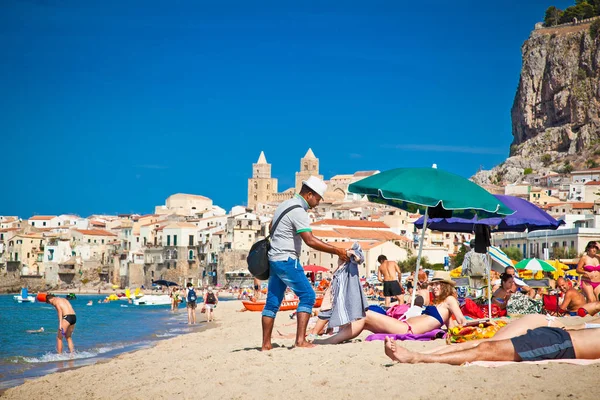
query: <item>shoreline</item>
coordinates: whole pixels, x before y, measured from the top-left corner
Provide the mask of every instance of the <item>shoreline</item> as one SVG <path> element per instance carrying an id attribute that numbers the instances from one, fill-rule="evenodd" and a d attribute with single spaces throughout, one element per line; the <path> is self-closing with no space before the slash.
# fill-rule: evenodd
<path id="1" fill-rule="evenodd" d="M 169 312 L 168 307 L 158 306 L 159 310 L 168 312 L 164 321 L 157 325 L 158 329 L 152 328 L 140 337 L 135 339 L 118 336 L 88 347 L 78 348 L 76 335 L 74 336 L 76 344 L 74 357 L 70 356 L 67 349 L 60 355 L 53 351 L 38 355 L 26 354 L 28 355 L 15 354 L 8 357 L 2 365 L 2 374 L 0 378 L 0 397 L 8 390 L 21 385 L 27 381 L 42 379 L 47 376 L 106 362 L 125 354 L 146 350 L 153 347 L 160 342 L 181 336 L 205 331 L 214 328 L 213 323 L 208 323 L 202 318 L 202 314 L 198 312 L 196 325 L 187 325 L 187 315 L 184 304 L 176 313 Z M 102 298 L 96 294 L 82 294 L 82 299 L 88 296 L 92 298 Z M 46 338 L 52 339 L 56 334 L 48 330 Z M 154 308 L 154 306 L 135 306 L 139 308 Z M 127 319 L 123 321 L 126 326 L 131 320 Z"/>
<path id="2" fill-rule="evenodd" d="M 509 398 L 543 399 L 570 395 L 574 398 L 588 398 L 597 386 L 596 378 L 600 372 L 600 363 L 587 366 L 555 363 L 544 365 L 515 363 L 507 367 L 487 368 L 477 366 L 457 367 L 440 364 L 403 365 L 393 363 L 384 355 L 382 341 L 365 342 L 366 332 L 358 337 L 363 341 L 304 349 L 293 348 L 293 339 L 274 337 L 274 349 L 268 352 L 261 352 L 261 315 L 255 312 L 237 312 L 243 307 L 240 301 L 228 301 L 220 304 L 216 312 L 216 322 L 212 328 L 159 341 L 153 347 L 113 357 L 106 362 L 32 379 L 3 393 L 3 399 L 22 399 L 43 395 L 70 398 L 104 399 L 117 397 L 167 399 L 174 396 L 185 398 L 243 398 L 248 399 L 313 397 L 317 392 L 319 396 L 338 398 L 363 398 L 366 391 L 373 397 L 382 398 L 397 393 L 415 398 L 479 397 L 496 397 L 509 391 Z M 285 335 L 295 332 L 295 320 L 289 320 L 290 312 L 280 312 L 275 322 L 274 332 L 281 331 Z M 427 342 L 403 342 L 402 346 L 412 350 L 421 351 L 443 345 L 443 340 Z M 577 376 L 578 385 L 565 385 L 564 375 Z"/>

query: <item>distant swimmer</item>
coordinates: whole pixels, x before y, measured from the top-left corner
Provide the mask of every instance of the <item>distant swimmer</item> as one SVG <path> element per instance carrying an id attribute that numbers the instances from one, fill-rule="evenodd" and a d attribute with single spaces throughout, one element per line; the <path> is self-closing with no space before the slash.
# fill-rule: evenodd
<path id="1" fill-rule="evenodd" d="M 36 330 L 27 330 L 26 333 L 31 333 L 29 334 L 38 333 L 42 333 L 44 332 L 44 328 L 42 326 L 40 329 Z"/>
<path id="2" fill-rule="evenodd" d="M 91 300 L 85 305 L 90 306 L 94 305 L 93 304 L 93 301 Z"/>
<path id="3" fill-rule="evenodd" d="M 72 340 L 72 336 L 75 326 L 77 320 L 74 309 L 69 301 L 63 298 L 56 297 L 51 294 L 38 293 L 38 301 L 42 302 L 43 301 L 55 307 L 57 311 L 59 323 L 57 337 L 57 352 L 61 355 L 63 348 L 62 338 L 66 338 L 70 353 L 74 353 L 74 345 Z"/>

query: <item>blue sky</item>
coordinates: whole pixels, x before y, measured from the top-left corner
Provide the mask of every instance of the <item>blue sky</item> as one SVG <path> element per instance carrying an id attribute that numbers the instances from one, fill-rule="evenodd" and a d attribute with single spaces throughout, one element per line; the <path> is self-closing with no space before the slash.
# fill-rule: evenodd
<path id="1" fill-rule="evenodd" d="M 282 190 L 292 186 L 302 157 L 310 146 L 320 161 L 320 172 L 326 177 L 355 171 L 432 165 L 469 177 L 480 167 L 488 169 L 506 159 L 511 141 L 510 110 L 518 83 L 521 64 L 520 48 L 549 5 L 565 8 L 574 1 L 517 1 L 489 2 L 311 1 L 158 1 L 38 0 L 0 2 L 0 46 L 4 55 L 0 68 L 0 123 L 3 173 L 0 215 L 18 215 L 25 218 L 35 214 L 149 213 L 171 194 L 180 192 L 206 195 L 226 209 L 246 202 L 251 167 L 263 149 Z"/>

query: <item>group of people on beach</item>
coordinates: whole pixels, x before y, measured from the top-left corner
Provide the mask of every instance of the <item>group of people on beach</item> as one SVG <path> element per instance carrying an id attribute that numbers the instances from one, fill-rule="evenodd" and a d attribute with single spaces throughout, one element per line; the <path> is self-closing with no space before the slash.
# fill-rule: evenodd
<path id="1" fill-rule="evenodd" d="M 300 299 L 296 313 L 297 321 L 295 347 L 312 347 L 316 344 L 338 344 L 358 336 L 363 330 L 386 334 L 423 334 L 439 328 L 466 324 L 467 320 L 463 314 L 456 296 L 455 282 L 448 277 L 436 276 L 429 281 L 426 274 L 418 273 L 415 290 L 420 290 L 422 308 L 419 315 L 397 318 L 363 308 L 360 315 L 339 327 L 338 332 L 330 337 L 310 342 L 307 338 L 307 327 L 315 300 L 315 293 L 299 262 L 303 242 L 314 249 L 338 256 L 340 264 L 350 263 L 355 254 L 320 240 L 312 234 L 307 211 L 320 203 L 327 187 L 321 179 L 313 176 L 302 182 L 301 192 L 278 206 L 272 220 L 276 220 L 284 213 L 275 232 L 271 232 L 270 249 L 268 253 L 270 272 L 266 303 L 262 313 L 262 351 L 272 350 L 272 335 L 275 318 L 287 288 L 291 288 Z M 461 346 L 451 346 L 430 354 L 418 354 L 404 349 L 389 338 L 385 340 L 385 353 L 394 360 L 401 362 L 438 362 L 454 364 L 480 360 L 497 361 L 518 361 L 563 358 L 600 358 L 600 334 L 592 329 L 585 329 L 569 332 L 547 320 L 545 316 L 539 314 L 526 317 L 501 329 L 496 335 L 494 340 L 474 341 Z M 593 242 L 586 250 L 586 256 L 582 257 L 577 272 L 582 274 L 582 287 L 588 304 L 594 304 L 600 291 L 600 259 L 595 255 L 599 247 Z M 384 292 L 387 306 L 391 297 L 403 300 L 397 278 L 398 266 L 381 255 L 379 275 L 384 284 Z M 508 269 L 502 276 L 494 297 L 495 304 L 508 300 L 513 292 L 517 291 L 513 269 Z M 334 289 L 334 303 L 350 293 L 343 292 L 348 284 L 336 285 L 336 274 L 331 285 Z M 567 290 L 562 305 L 568 310 L 578 306 L 577 302 L 570 306 L 574 295 Z M 591 314 L 598 312 L 593 308 L 581 307 Z M 562 290 L 563 283 L 560 279 L 557 286 Z M 356 273 L 348 279 L 359 279 Z"/>
<path id="2" fill-rule="evenodd" d="M 202 302 L 201 313 L 206 313 L 206 321 L 211 323 L 214 319 L 214 310 L 219 302 L 218 291 L 214 290 L 212 286 L 208 286 L 204 289 L 200 288 L 195 288 L 191 282 L 188 282 L 185 288 L 173 287 L 169 290 L 169 295 L 171 298 L 171 310 L 175 312 L 178 310 L 179 304 L 185 301 L 186 305 L 188 320 L 188 325 L 196 324 L 196 311 L 198 304 L 198 293 L 202 292 Z"/>

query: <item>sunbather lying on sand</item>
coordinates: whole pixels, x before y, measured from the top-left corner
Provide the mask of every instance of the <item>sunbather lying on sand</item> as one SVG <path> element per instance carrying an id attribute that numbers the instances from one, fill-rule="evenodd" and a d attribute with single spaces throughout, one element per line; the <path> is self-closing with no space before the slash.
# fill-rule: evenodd
<path id="1" fill-rule="evenodd" d="M 582 320 L 579 324 L 567 326 L 558 318 L 547 316 L 540 314 L 530 314 L 512 321 L 507 325 L 499 329 L 493 337 L 488 339 L 472 340 L 466 342 L 449 345 L 445 345 L 424 353 L 431 354 L 443 354 L 451 352 L 455 352 L 461 350 L 466 350 L 477 346 L 485 341 L 498 341 L 507 339 L 526 334 L 528 330 L 534 329 L 540 327 L 554 327 L 569 330 L 577 330 L 584 329 L 587 324 L 600 324 L 600 318 L 586 321 Z M 596 332 L 600 335 L 600 331 Z"/>
<path id="2" fill-rule="evenodd" d="M 477 346 L 464 350 L 451 345 L 453 351 L 442 354 L 424 354 L 407 350 L 388 337 L 385 341 L 385 354 L 394 361 L 405 363 L 444 363 L 454 365 L 461 365 L 467 362 L 482 361 L 536 361 L 554 359 L 600 359 L 600 335 L 598 329 L 587 329 L 568 332 L 560 328 L 544 326 L 529 330 L 526 334 L 502 340 L 482 340 Z"/>
<path id="3" fill-rule="evenodd" d="M 430 283 L 434 297 L 433 302 L 435 305 L 425 307 L 422 315 L 417 316 L 403 320 L 398 320 L 388 316 L 367 310 L 366 317 L 346 325 L 340 329 L 339 333 L 329 338 L 320 340 L 315 340 L 314 343 L 319 344 L 337 344 L 356 337 L 364 330 L 368 330 L 375 333 L 379 333 L 402 334 L 406 333 L 421 334 L 440 328 L 444 325 L 448 326 L 451 315 L 454 315 L 458 324 L 464 324 L 466 320 L 461 311 L 458 302 L 454 296 L 454 288 L 455 283 L 453 281 L 440 278 L 433 278 Z"/>

